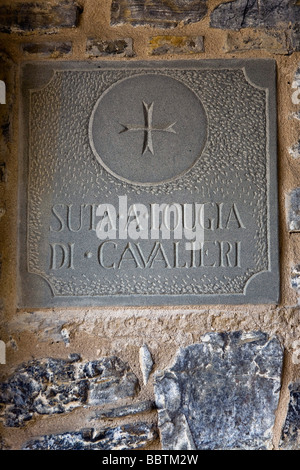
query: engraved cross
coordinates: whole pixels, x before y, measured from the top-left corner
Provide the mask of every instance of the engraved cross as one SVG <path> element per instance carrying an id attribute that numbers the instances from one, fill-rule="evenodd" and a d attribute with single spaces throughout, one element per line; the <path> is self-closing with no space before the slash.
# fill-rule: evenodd
<path id="1" fill-rule="evenodd" d="M 122 124 L 124 129 L 119 133 L 130 131 L 144 131 L 144 138 L 143 151 L 143 156 L 148 149 L 154 156 L 153 142 L 152 137 L 152 132 L 157 131 L 161 132 L 165 132 L 176 133 L 173 127 L 176 123 L 175 122 L 165 127 L 153 127 L 153 111 L 154 101 L 149 105 L 143 101 L 143 106 L 145 122 L 145 126 L 137 125 L 129 125 L 131 124 L 126 125 Z"/>

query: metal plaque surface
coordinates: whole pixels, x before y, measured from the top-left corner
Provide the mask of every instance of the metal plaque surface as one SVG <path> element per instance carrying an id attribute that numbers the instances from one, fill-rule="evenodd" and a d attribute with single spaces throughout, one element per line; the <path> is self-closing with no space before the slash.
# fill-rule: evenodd
<path id="1" fill-rule="evenodd" d="M 277 205 L 277 178 L 275 61 L 249 60 L 215 60 L 164 62 L 47 62 L 23 65 L 21 72 L 22 93 L 20 157 L 21 165 L 19 252 L 19 307 L 134 305 L 172 305 L 277 303 L 279 296 Z"/>

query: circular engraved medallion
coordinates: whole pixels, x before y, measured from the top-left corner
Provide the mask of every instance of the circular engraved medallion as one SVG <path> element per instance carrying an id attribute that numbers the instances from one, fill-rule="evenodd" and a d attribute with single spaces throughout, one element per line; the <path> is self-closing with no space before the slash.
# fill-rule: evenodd
<path id="1" fill-rule="evenodd" d="M 132 184 L 143 185 L 161 184 L 175 179 L 181 176 L 192 168 L 200 157 L 206 141 L 207 129 L 207 118 L 203 107 L 197 95 L 189 88 L 181 82 L 168 76 L 148 73 L 143 75 L 135 75 L 117 82 L 104 92 L 96 103 L 91 116 L 89 131 L 90 142 L 93 152 L 97 159 L 106 170 L 115 177 Z"/>

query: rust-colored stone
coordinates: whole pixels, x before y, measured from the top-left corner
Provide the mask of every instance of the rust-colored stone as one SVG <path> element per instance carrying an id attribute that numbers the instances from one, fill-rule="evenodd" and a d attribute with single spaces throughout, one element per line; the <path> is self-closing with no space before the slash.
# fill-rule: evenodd
<path id="1" fill-rule="evenodd" d="M 188 54 L 192 54 L 202 52 L 204 52 L 204 40 L 203 36 L 192 37 L 186 36 L 173 36 L 164 35 L 160 36 L 155 36 L 150 39 L 150 51 L 151 55 L 159 55 L 171 53 L 180 54 L 178 53 Z"/>
<path id="2" fill-rule="evenodd" d="M 282 31 L 250 31 L 245 34 L 241 34 L 240 32 L 229 32 L 227 35 L 227 39 L 224 48 L 226 52 L 241 52 L 253 50 L 265 50 L 272 53 L 285 55 L 289 54 L 290 48 L 288 39 L 286 33 Z"/>

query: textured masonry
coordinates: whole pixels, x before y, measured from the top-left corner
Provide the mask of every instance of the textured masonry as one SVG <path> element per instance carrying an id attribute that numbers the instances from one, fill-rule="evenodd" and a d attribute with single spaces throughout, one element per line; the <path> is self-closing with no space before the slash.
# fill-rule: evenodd
<path id="1" fill-rule="evenodd" d="M 139 423 L 135 425 L 129 425 L 119 426 L 115 428 L 107 428 L 103 430 L 96 430 L 92 428 L 88 429 L 84 429 L 78 432 L 69 432 L 61 434 L 44 436 L 38 439 L 28 442 L 23 446 L 22 450 L 116 450 L 120 451 L 125 450 L 138 449 L 142 448 L 156 440 L 157 436 L 157 432 L 154 426 L 149 425 L 146 423 Z"/>
<path id="2" fill-rule="evenodd" d="M 148 1 L 132 0 L 113 0 L 111 7 L 111 24 L 116 25 L 129 23 L 134 26 L 143 25 L 149 25 L 155 27 L 161 27 L 170 28 L 175 27 L 182 22 L 185 23 L 192 23 L 200 21 L 207 14 L 207 0 L 192 0 L 188 2 L 184 2 L 180 0 L 175 0 L 171 2 L 167 0 L 152 0 Z"/>
<path id="3" fill-rule="evenodd" d="M 101 405 L 114 402 L 125 397 L 135 396 L 139 388 L 138 380 L 126 364 L 116 357 L 110 357 L 100 360 L 81 363 L 79 355 L 74 355 L 68 360 L 50 358 L 43 361 L 34 360 L 28 363 L 20 365 L 12 376 L 0 385 L 0 401 L 2 405 L 2 416 L 7 426 L 16 427 L 24 426 L 29 421 L 38 415 L 48 415 L 60 413 L 68 413 L 76 408 L 84 406 Z"/>
<path id="4" fill-rule="evenodd" d="M 158 421 L 164 449 L 183 450 L 200 449 L 204 450 L 233 449 L 267 449 L 272 447 L 272 432 L 280 391 L 283 354 L 282 348 L 277 338 L 269 338 L 261 332 L 244 333 L 236 332 L 234 333 L 211 333 L 202 337 L 202 343 L 192 345 L 179 351 L 173 366 L 168 370 L 156 374 L 155 393 L 158 410 Z"/>
<path id="5" fill-rule="evenodd" d="M 284 426 L 282 432 L 280 444 L 280 448 L 284 450 L 298 450 L 300 442 L 299 443 L 300 420 L 300 383 L 291 383 L 289 386 L 290 399 L 289 401 L 287 414 Z"/>
<path id="6" fill-rule="evenodd" d="M 214 9 L 211 15 L 210 27 L 238 30 L 242 28 L 271 28 L 286 29 L 291 24 L 297 24 L 300 20 L 300 12 L 297 0 L 272 0 L 271 2 L 267 0 L 233 0 L 233 1 L 222 3 Z"/>
<path id="7" fill-rule="evenodd" d="M 121 360 L 115 357 L 104 358 L 96 361 L 82 362 L 79 356 L 74 354 L 67 360 L 59 359 L 35 360 L 23 364 L 1 385 L 0 392 L 3 420 L 7 427 L 25 427 L 29 421 L 39 416 L 69 413 L 79 407 L 97 407 L 92 420 L 98 424 L 98 428 L 83 429 L 79 431 L 71 430 L 67 433 L 46 435 L 25 444 L 24 449 L 121 449 L 140 448 L 157 439 L 157 426 L 140 421 L 135 425 L 122 425 L 113 429 L 104 425 L 106 419 L 136 415 L 158 409 L 158 427 L 164 449 L 184 450 L 207 449 L 271 449 L 272 431 L 280 392 L 283 351 L 279 341 L 261 332 L 210 333 L 202 337 L 202 342 L 180 350 L 172 367 L 168 370 L 155 372 L 155 403 L 148 401 L 101 410 L 101 406 L 114 403 L 126 397 L 134 397 L 138 395 L 140 388 L 137 378 Z M 289 423 L 294 418 L 287 418 Z"/>
<path id="8" fill-rule="evenodd" d="M 300 450 L 299 320 L 300 268 L 299 262 L 300 202 L 299 158 L 300 80 L 299 56 L 300 46 L 300 1 L 296 0 L 105 0 L 24 1 L 12 0 L 0 5 L 0 78 L 6 85 L 6 104 L 0 104 L 0 339 L 5 341 L 7 365 L 0 363 L 0 450 L 107 450 L 158 449 L 267 449 Z M 110 309 L 56 309 L 15 311 L 16 227 L 18 223 L 17 200 L 18 154 L 22 154 L 18 141 L 18 102 L 17 71 L 23 62 L 75 60 L 93 62 L 101 68 L 102 62 L 177 59 L 273 58 L 277 62 L 279 118 L 279 160 L 281 267 L 281 301 L 270 309 L 266 305 L 209 308 L 201 304 L 188 309 L 178 308 L 171 312 L 167 305 L 154 310 L 147 305 L 141 310 L 119 309 L 115 317 Z M 53 89 L 53 104 L 57 99 L 57 89 Z M 219 116 L 224 116 L 224 106 L 220 106 Z M 73 164 L 72 171 L 79 176 L 77 166 Z M 224 156 L 224 165 L 230 164 Z"/>
<path id="9" fill-rule="evenodd" d="M 66 0 L 52 4 L 46 2 L 30 2 L 26 3 L 20 2 L 9 5 L 4 5 L 0 6 L 0 32 L 9 33 L 25 33 L 31 31 L 45 31 L 49 33 L 61 28 L 72 28 L 78 26 L 80 16 L 82 9 L 77 3 L 70 0 Z"/>

